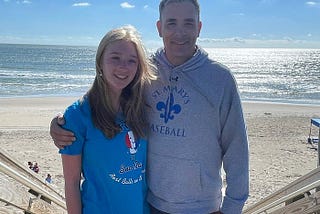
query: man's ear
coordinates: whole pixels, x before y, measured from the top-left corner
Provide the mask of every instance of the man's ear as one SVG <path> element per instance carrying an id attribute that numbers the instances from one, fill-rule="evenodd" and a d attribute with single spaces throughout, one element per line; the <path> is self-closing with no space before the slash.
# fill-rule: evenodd
<path id="1" fill-rule="evenodd" d="M 158 19 L 157 23 L 156 23 L 159 36 L 162 37 L 162 34 L 161 31 L 162 33 L 161 28 L 161 21 L 159 20 Z"/>
<path id="2" fill-rule="evenodd" d="M 202 22 L 200 21 L 199 20 L 198 27 L 198 37 L 199 37 L 201 30 L 202 26 Z"/>

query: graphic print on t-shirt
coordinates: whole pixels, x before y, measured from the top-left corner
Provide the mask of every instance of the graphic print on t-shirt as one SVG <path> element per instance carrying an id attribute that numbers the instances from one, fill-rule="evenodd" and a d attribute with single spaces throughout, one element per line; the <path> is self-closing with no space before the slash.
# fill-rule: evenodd
<path id="1" fill-rule="evenodd" d="M 128 133 L 126 135 L 125 141 L 127 146 L 129 149 L 130 154 L 132 155 L 136 153 L 138 148 L 138 142 L 135 141 L 135 139 L 134 135 L 132 131 L 128 131 Z"/>
<path id="2" fill-rule="evenodd" d="M 124 155 L 122 161 L 118 164 L 120 164 L 119 167 L 116 172 L 110 173 L 109 172 L 109 177 L 114 181 L 121 184 L 125 185 L 129 185 L 137 183 L 142 181 L 144 176 L 145 171 L 144 166 L 141 159 L 142 156 L 138 155 L 138 150 L 140 145 L 140 141 L 136 139 L 135 138 L 133 133 L 128 127 L 125 122 L 126 121 L 119 121 L 119 124 L 122 130 L 121 132 L 124 134 L 123 142 L 122 146 L 124 146 L 127 150 Z"/>

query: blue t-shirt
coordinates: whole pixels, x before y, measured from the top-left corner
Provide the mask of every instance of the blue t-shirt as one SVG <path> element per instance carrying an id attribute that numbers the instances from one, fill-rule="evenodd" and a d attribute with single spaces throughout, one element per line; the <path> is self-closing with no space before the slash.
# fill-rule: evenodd
<path id="1" fill-rule="evenodd" d="M 133 213 L 140 214 L 149 212 L 145 198 L 146 194 L 146 183 L 145 176 L 146 162 L 147 142 L 142 139 L 134 139 L 132 132 L 126 125 L 123 116 L 119 116 L 116 122 L 120 125 L 122 131 L 111 139 L 106 138 L 102 132 L 94 126 L 91 115 L 90 104 L 86 98 L 82 102 L 78 101 L 74 103 L 66 109 L 64 116 L 66 121 L 64 128 L 73 131 L 76 137 L 76 141 L 71 145 L 64 148 L 59 151 L 61 154 L 72 155 L 78 155 L 82 154 L 82 167 L 83 181 L 81 187 L 82 209 L 84 214 L 88 213 L 93 214 L 105 213 L 112 214 L 120 214 Z"/>

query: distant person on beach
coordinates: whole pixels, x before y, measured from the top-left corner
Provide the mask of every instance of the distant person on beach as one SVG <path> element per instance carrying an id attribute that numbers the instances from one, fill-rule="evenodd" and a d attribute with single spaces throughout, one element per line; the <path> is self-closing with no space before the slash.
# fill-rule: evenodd
<path id="1" fill-rule="evenodd" d="M 39 173 L 39 167 L 37 162 L 36 161 L 33 165 L 33 166 L 32 170 L 37 173 Z"/>
<path id="2" fill-rule="evenodd" d="M 73 144 L 60 150 L 62 157 L 63 170 L 65 181 L 65 194 L 68 213 L 122 213 L 149 213 L 147 203 L 145 199 L 147 190 L 145 176 L 147 144 L 145 139 L 146 123 L 144 109 L 145 103 L 142 95 L 145 85 L 150 84 L 151 79 L 155 77 L 149 68 L 151 64 L 147 60 L 145 51 L 138 33 L 134 27 L 126 26 L 109 31 L 102 39 L 98 47 L 96 55 L 96 74 L 93 84 L 87 93 L 79 100 L 68 107 L 64 113 L 65 121 L 64 128 L 74 132 L 76 140 Z M 84 179 L 80 188 L 81 173 Z"/>
<path id="3" fill-rule="evenodd" d="M 197 0 L 162 0 L 159 6 L 160 18 L 157 24 L 158 33 L 163 40 L 164 48 L 158 50 L 151 58 L 157 67 L 158 77 L 145 91 L 147 104 L 152 108 L 146 108 L 150 130 L 148 134 L 148 156 L 147 177 L 149 190 L 147 198 L 150 205 L 150 213 L 155 214 L 178 213 L 188 214 L 193 213 L 201 214 L 208 213 L 240 214 L 249 193 L 249 165 L 247 133 L 239 94 L 235 80 L 229 69 L 209 58 L 207 52 L 195 44 L 202 28 L 199 5 Z M 56 145 L 60 148 L 71 143 L 74 138 L 73 134 L 61 129 L 58 124 L 64 124 L 63 116 L 59 116 L 51 121 L 50 133 Z M 226 175 L 227 186 L 224 198 L 222 194 L 222 184 L 221 171 L 222 165 Z"/>
<path id="4" fill-rule="evenodd" d="M 29 169 L 33 170 L 33 164 L 30 160 L 28 163 L 28 165 Z"/>
<path id="5" fill-rule="evenodd" d="M 47 183 L 51 184 L 52 182 L 52 178 L 50 174 L 47 174 L 47 176 L 45 180 Z"/>

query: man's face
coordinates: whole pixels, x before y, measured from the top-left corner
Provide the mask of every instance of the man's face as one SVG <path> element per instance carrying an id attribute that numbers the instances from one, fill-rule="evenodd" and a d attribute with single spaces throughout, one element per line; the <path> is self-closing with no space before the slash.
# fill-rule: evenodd
<path id="1" fill-rule="evenodd" d="M 163 10 L 161 15 L 161 19 L 157 22 L 157 26 L 159 34 L 163 39 L 165 49 L 167 58 L 173 65 L 178 65 L 182 64 L 192 57 L 195 51 L 195 47 L 196 41 L 201 29 L 201 22 L 199 21 L 198 14 L 194 5 L 190 2 L 182 2 L 168 3 Z"/>

